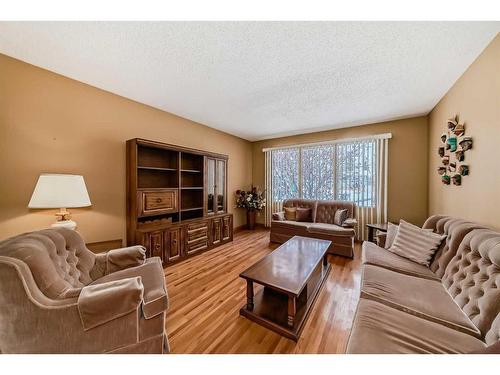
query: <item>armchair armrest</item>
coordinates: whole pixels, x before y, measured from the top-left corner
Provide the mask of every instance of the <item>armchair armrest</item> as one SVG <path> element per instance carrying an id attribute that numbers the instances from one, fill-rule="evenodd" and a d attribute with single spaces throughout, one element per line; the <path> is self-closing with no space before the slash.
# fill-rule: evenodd
<path id="1" fill-rule="evenodd" d="M 116 249 L 111 250 L 106 253 L 106 274 L 108 274 L 124 269 L 137 266 L 144 264 L 146 257 L 146 249 L 142 246 L 136 245 L 138 246 L 134 246 Z"/>
<path id="2" fill-rule="evenodd" d="M 98 284 L 84 286 L 78 298 L 77 305 L 82 324 L 85 331 L 86 331 L 137 310 L 143 301 L 144 288 L 140 277 L 134 277 Z"/>
<path id="3" fill-rule="evenodd" d="M 284 216 L 284 211 L 280 212 L 277 212 L 272 214 L 272 220 L 279 221 L 284 221 L 285 217 Z"/>
<path id="4" fill-rule="evenodd" d="M 354 228 L 357 224 L 357 220 L 353 218 L 348 218 L 342 223 L 342 227 L 349 228 Z"/>

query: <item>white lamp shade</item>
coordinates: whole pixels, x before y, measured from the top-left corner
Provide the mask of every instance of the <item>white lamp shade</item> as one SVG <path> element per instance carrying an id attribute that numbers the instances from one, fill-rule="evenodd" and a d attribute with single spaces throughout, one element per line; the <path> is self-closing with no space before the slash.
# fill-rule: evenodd
<path id="1" fill-rule="evenodd" d="M 29 203 L 28 208 L 63 208 L 84 207 L 91 206 L 91 202 L 89 197 L 83 177 L 79 175 L 59 174 L 44 174 L 40 175 Z"/>

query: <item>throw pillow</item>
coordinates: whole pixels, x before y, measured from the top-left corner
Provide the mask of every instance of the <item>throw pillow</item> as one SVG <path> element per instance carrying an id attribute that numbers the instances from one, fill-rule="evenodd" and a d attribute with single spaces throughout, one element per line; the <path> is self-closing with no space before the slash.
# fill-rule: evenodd
<path id="1" fill-rule="evenodd" d="M 284 207 L 285 213 L 285 220 L 292 221 L 296 221 L 296 214 L 297 208 L 295 207 Z"/>
<path id="2" fill-rule="evenodd" d="M 396 236 L 392 245 L 388 250 L 396 254 L 428 267 L 430 261 L 442 242 L 446 235 L 442 235 L 426 230 L 400 219 L 400 224 Z"/>
<path id="3" fill-rule="evenodd" d="M 398 232 L 399 226 L 389 222 L 386 234 L 385 245 L 385 249 L 389 249 L 391 247 Z"/>
<path id="4" fill-rule="evenodd" d="M 311 213 L 313 211 L 309 208 L 297 208 L 296 213 L 296 220 L 299 222 L 311 222 L 312 220 Z"/>
<path id="5" fill-rule="evenodd" d="M 348 210 L 346 209 L 337 209 L 334 216 L 334 223 L 335 225 L 342 226 L 343 222 L 348 218 Z"/>
<path id="6" fill-rule="evenodd" d="M 384 245 L 385 249 L 389 249 L 393 244 L 396 236 L 398 232 L 399 226 L 389 222 L 388 224 L 388 228 L 386 234 L 385 244 Z M 422 229 L 426 231 L 433 232 L 433 230 L 431 229 Z"/>

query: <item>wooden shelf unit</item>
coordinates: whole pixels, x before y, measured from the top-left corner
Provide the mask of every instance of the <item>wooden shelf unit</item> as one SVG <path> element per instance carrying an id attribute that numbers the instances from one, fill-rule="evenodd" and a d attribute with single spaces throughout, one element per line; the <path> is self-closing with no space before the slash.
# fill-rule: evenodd
<path id="1" fill-rule="evenodd" d="M 227 156 L 138 138 L 127 141 L 127 245 L 139 244 L 146 247 L 148 256 L 160 256 L 165 265 L 182 260 L 189 256 L 233 240 L 233 215 L 227 213 Z"/>

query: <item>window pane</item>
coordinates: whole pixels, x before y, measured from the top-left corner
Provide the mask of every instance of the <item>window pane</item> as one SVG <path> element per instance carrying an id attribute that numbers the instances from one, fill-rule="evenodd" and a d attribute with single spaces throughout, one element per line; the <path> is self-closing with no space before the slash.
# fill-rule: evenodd
<path id="1" fill-rule="evenodd" d="M 358 206 L 367 207 L 373 207 L 375 203 L 374 197 L 375 195 L 375 171 L 374 167 L 375 155 L 375 141 L 362 141 L 364 142 L 342 143 L 338 144 L 336 148 L 336 199 L 341 200 L 354 201 Z"/>
<path id="2" fill-rule="evenodd" d="M 302 198 L 311 199 L 330 200 L 334 198 L 334 145 L 322 145 L 320 146 L 312 146 L 302 148 L 301 158 L 302 164 Z"/>
<path id="3" fill-rule="evenodd" d="M 272 151 L 272 182 L 273 186 L 272 190 L 273 194 L 273 201 L 281 201 L 285 199 L 299 198 L 299 188 L 298 190 L 299 182 L 298 174 L 299 168 L 299 148 L 292 148 L 290 149 L 276 150 Z"/>

